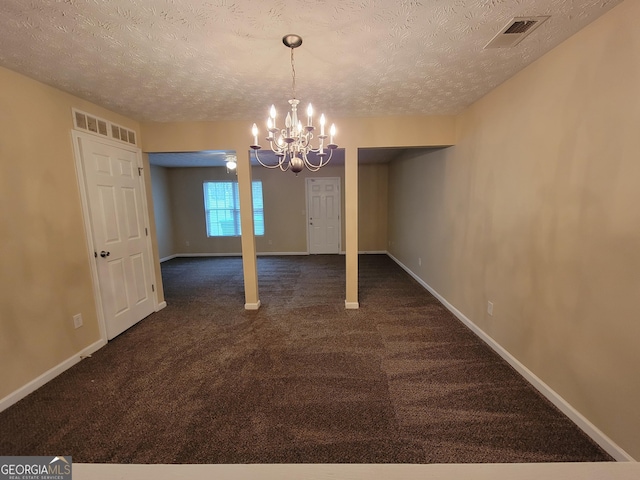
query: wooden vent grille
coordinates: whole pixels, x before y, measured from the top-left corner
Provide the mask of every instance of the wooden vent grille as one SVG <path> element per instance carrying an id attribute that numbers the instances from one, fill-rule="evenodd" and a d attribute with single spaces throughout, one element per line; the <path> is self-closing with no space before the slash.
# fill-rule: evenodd
<path id="1" fill-rule="evenodd" d="M 73 109 L 73 113 L 74 125 L 76 129 L 85 131 L 89 133 L 133 145 L 137 145 L 135 132 L 131 130 L 98 117 L 75 109 Z"/>

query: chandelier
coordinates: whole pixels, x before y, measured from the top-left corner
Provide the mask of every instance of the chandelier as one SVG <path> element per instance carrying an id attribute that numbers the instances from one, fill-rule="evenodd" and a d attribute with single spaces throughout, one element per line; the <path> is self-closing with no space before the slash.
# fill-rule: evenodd
<path id="1" fill-rule="evenodd" d="M 297 108 L 300 102 L 296 97 L 296 79 L 294 59 L 294 49 L 302 45 L 302 38 L 294 34 L 290 34 L 283 37 L 282 41 L 291 51 L 292 87 L 292 97 L 288 102 L 292 110 L 287 113 L 284 124 L 284 128 L 279 128 L 276 121 L 277 113 L 274 105 L 271 106 L 267 123 L 268 136 L 265 138 L 277 159 L 276 163 L 269 163 L 260 159 L 258 151 L 262 148 L 258 143 L 259 130 L 254 122 L 252 129 L 254 144 L 249 147 L 254 150 L 256 160 L 263 166 L 269 168 L 279 168 L 283 171 L 292 170 L 296 175 L 305 168 L 313 172 L 328 164 L 337 145 L 333 142 L 336 130 L 333 123 L 329 130 L 329 136 L 325 134 L 325 126 L 326 120 L 323 113 L 319 118 L 320 130 L 319 135 L 315 136 L 316 128 L 313 123 L 313 106 L 309 104 L 306 111 L 307 115 L 306 126 L 298 117 Z M 317 137 L 317 147 L 312 146 L 313 138 Z M 325 146 L 325 141 L 329 137 L 329 143 Z"/>

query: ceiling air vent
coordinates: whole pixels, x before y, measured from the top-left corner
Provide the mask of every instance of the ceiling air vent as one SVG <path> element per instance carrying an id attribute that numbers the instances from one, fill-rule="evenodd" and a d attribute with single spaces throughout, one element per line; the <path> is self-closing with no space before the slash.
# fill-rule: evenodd
<path id="1" fill-rule="evenodd" d="M 514 47 L 543 23 L 550 16 L 537 16 L 535 17 L 515 17 L 484 47 L 485 49 L 490 48 L 507 48 Z"/>

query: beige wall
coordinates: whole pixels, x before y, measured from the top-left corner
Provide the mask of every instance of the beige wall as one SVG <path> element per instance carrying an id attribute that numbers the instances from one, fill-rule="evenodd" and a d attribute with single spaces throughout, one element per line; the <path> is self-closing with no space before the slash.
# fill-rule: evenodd
<path id="1" fill-rule="evenodd" d="M 640 384 L 638 380 L 640 324 L 640 163 L 638 159 L 638 129 L 640 125 L 640 30 L 635 27 L 635 19 L 640 18 L 640 2 L 626 1 L 485 97 L 459 116 L 456 147 L 406 157 L 392 164 L 390 171 L 390 228 L 391 252 L 631 455 L 640 459 Z M 494 303 L 494 316 L 487 316 L 487 300 Z"/>
<path id="2" fill-rule="evenodd" d="M 152 199 L 157 236 L 158 252 L 160 259 L 173 255 L 175 251 L 173 237 L 173 223 L 171 211 L 172 205 L 169 181 L 169 169 L 160 166 L 150 165 L 150 172 L 152 191 Z"/>
<path id="3" fill-rule="evenodd" d="M 387 241 L 388 179 L 388 164 L 360 164 L 358 170 L 358 248 L 360 252 L 387 252 Z"/>
<path id="4" fill-rule="evenodd" d="M 225 168 L 171 168 L 167 169 L 170 180 L 171 204 L 171 213 L 173 221 L 174 254 L 189 253 L 230 253 L 237 254 L 241 252 L 240 237 L 215 237 L 207 238 L 203 200 L 203 182 L 219 180 L 236 180 L 235 174 L 228 174 Z"/>
<path id="5" fill-rule="evenodd" d="M 228 237 L 207 237 L 203 201 L 203 183 L 207 181 L 237 181 L 235 174 L 228 173 L 225 167 L 198 168 L 164 168 L 152 166 L 152 179 L 158 240 L 162 257 L 179 254 L 241 254 L 240 238 Z M 321 171 L 314 173 L 305 171 L 296 176 L 289 172 L 285 173 L 260 167 L 253 167 L 252 179 L 262 181 L 265 213 L 265 235 L 256 237 L 257 253 L 307 253 L 307 224 L 305 178 L 336 177 L 341 179 L 342 207 L 342 244 L 344 249 L 344 168 L 338 165 L 324 167 Z M 360 241 L 360 250 L 373 251 L 386 251 L 387 165 L 361 165 L 359 169 Z M 171 231 L 160 227 L 171 224 Z M 168 245 L 175 239 L 169 251 Z"/>
<path id="6" fill-rule="evenodd" d="M 344 168 L 340 166 L 328 166 L 315 173 L 304 170 L 297 177 L 290 172 L 282 172 L 276 168 L 272 170 L 261 167 L 253 167 L 253 180 L 262 180 L 265 212 L 265 236 L 256 238 L 256 246 L 258 253 L 265 252 L 279 252 L 304 253 L 308 252 L 307 239 L 306 178 L 336 177 L 340 179 L 341 188 L 342 248 L 344 248 Z"/>
<path id="7" fill-rule="evenodd" d="M 84 349 L 100 340 L 89 265 L 90 259 L 86 241 L 71 137 L 72 121 L 71 107 L 75 107 L 140 132 L 138 123 L 0 67 L 0 204 L 0 243 L 4 251 L 0 280 L 0 400 Z M 74 329 L 72 316 L 79 313 L 83 315 L 84 327 Z"/>
<path id="8" fill-rule="evenodd" d="M 452 145 L 455 140 L 455 116 L 431 116 L 429 117 L 398 117 L 352 118 L 334 119 L 339 130 L 336 141 L 341 148 L 347 149 L 347 162 L 357 158 L 357 149 L 368 147 L 400 147 L 445 146 Z M 142 123 L 142 147 L 145 152 L 175 152 L 209 150 L 235 150 L 240 158 L 248 154 L 248 147 L 252 139 L 250 132 L 252 121 L 234 121 L 230 122 L 195 122 L 161 123 L 150 122 Z"/>
<path id="9" fill-rule="evenodd" d="M 203 198 L 203 183 L 209 181 L 237 181 L 236 175 L 221 167 L 209 168 L 169 168 L 172 201 L 173 233 L 175 240 L 175 254 L 241 254 L 241 237 L 207 237 Z M 256 249 L 261 252 L 261 246 L 268 244 L 267 238 L 280 247 L 291 249 L 282 251 L 300 252 L 306 250 L 305 236 L 300 240 L 300 226 L 304 227 L 304 218 L 300 216 L 298 209 L 294 209 L 295 217 L 291 218 L 293 204 L 285 204 L 281 215 L 291 221 L 291 228 L 281 228 L 278 222 L 279 216 L 273 197 L 279 195 L 278 189 L 283 190 L 282 185 L 276 185 L 256 175 L 254 168 L 253 180 L 263 180 L 263 196 L 265 207 L 265 236 L 256 236 Z M 303 182 L 302 178 L 298 178 L 297 183 Z M 287 176 L 287 180 L 295 181 Z"/>

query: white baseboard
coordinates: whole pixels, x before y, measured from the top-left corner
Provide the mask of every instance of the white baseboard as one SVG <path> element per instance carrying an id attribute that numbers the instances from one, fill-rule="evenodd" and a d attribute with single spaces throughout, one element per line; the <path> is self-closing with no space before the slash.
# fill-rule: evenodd
<path id="1" fill-rule="evenodd" d="M 167 305 L 166 301 L 161 301 L 163 302 L 158 303 L 155 309 L 155 312 L 157 312 L 165 308 Z"/>
<path id="2" fill-rule="evenodd" d="M 242 256 L 241 251 L 236 253 L 178 253 L 159 259 L 160 263 L 176 258 L 185 257 L 212 257 L 235 256 Z M 308 252 L 257 252 L 256 256 L 307 256 L 311 254 Z M 359 251 L 358 254 L 388 254 L 387 250 L 381 250 L 379 251 Z M 345 255 L 346 251 L 340 251 L 339 255 Z"/>
<path id="3" fill-rule="evenodd" d="M 242 257 L 242 252 L 232 253 L 215 253 L 211 252 L 207 253 L 179 253 L 164 257 L 160 259 L 160 263 L 176 258 L 189 257 Z M 257 252 L 256 255 L 259 256 L 308 256 L 310 252 Z"/>
<path id="4" fill-rule="evenodd" d="M 386 254 L 411 276 L 434 296 L 453 314 L 506 361 L 535 388 L 561 411 L 601 447 L 617 461 L 628 462 L 635 462 L 635 459 L 620 447 L 565 400 L 485 332 L 457 309 L 429 285 L 390 253 Z"/>
<path id="5" fill-rule="evenodd" d="M 359 309 L 359 302 L 349 302 L 345 300 L 345 309 Z"/>
<path id="6" fill-rule="evenodd" d="M 178 253 L 172 256 L 172 258 L 185 257 L 189 258 L 190 257 L 242 257 L 241 251 L 236 253 Z"/>
<path id="7" fill-rule="evenodd" d="M 90 355 L 106 345 L 106 340 L 100 340 L 85 348 L 28 383 L 0 400 L 0 411 L 3 411 L 13 405 L 76 364 L 86 357 Z"/>
<path id="8" fill-rule="evenodd" d="M 309 256 L 309 252 L 257 252 L 256 256 Z"/>
<path id="9" fill-rule="evenodd" d="M 257 310 L 259 309 L 261 305 L 261 301 L 259 299 L 257 302 L 253 303 L 245 303 L 245 310 Z"/>
<path id="10" fill-rule="evenodd" d="M 160 263 L 176 258 L 185 257 L 212 257 L 235 256 L 242 256 L 241 251 L 236 253 L 178 253 L 159 259 Z M 308 252 L 257 252 L 256 256 L 307 256 L 311 254 Z M 381 250 L 379 251 L 359 251 L 358 254 L 388 254 L 387 250 Z M 345 255 L 346 251 L 340 251 L 339 255 Z"/>

